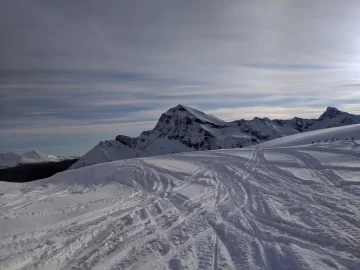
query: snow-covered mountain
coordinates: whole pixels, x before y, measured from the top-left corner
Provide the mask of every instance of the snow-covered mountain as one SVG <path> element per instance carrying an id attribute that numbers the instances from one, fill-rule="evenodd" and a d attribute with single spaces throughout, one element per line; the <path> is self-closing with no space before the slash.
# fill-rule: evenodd
<path id="1" fill-rule="evenodd" d="M 8 152 L 4 153 L 0 153 L 0 168 L 5 167 L 10 167 L 15 166 L 23 161 L 24 159 L 22 156 L 12 152 Z"/>
<path id="2" fill-rule="evenodd" d="M 296 117 L 289 120 L 271 120 L 267 118 L 260 118 L 256 117 L 251 120 L 239 120 L 227 122 L 184 105 L 179 105 L 162 114 L 154 129 L 149 131 L 144 131 L 137 139 L 122 135 L 117 136 L 115 140 L 101 142 L 86 154 L 77 162 L 69 168 L 73 169 L 98 163 L 130 158 L 151 156 L 181 152 L 191 151 L 236 148 L 257 144 L 274 139 L 307 131 L 321 129 L 330 127 L 341 126 L 360 123 L 360 116 L 352 115 L 348 113 L 340 111 L 332 107 L 328 107 L 326 111 L 321 115 L 319 119 L 305 119 Z"/>
<path id="3" fill-rule="evenodd" d="M 50 162 L 55 162 L 60 161 L 65 159 L 65 158 L 52 155 L 47 155 L 35 150 L 33 150 L 28 152 L 21 155 L 11 152 L 4 153 L 0 153 L 0 168 L 5 167 L 11 167 L 15 166 L 19 164 L 28 163 Z"/>
<path id="4" fill-rule="evenodd" d="M 328 107 L 326 111 L 309 127 L 309 130 L 317 130 L 327 128 L 342 126 L 351 125 L 360 123 L 360 115 L 355 115 L 347 113 L 348 112 L 343 112 L 333 107 Z"/>
<path id="5" fill-rule="evenodd" d="M 49 178 L 24 184 L 1 182 L 0 189 L 0 269 L 135 269 L 158 270 L 188 269 L 311 270 L 360 270 L 360 141 L 346 141 L 346 136 L 360 133 L 360 124 L 293 135 L 267 142 L 250 148 L 181 153 L 170 155 L 117 161 L 61 172 Z M 339 136 L 339 141 L 316 144 L 309 144 L 308 140 L 317 138 L 323 140 Z"/>

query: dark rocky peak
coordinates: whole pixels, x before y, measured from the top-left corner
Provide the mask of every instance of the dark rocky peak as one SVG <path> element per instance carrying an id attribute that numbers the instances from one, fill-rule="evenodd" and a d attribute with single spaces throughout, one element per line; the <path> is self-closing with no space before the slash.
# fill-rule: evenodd
<path id="1" fill-rule="evenodd" d="M 229 125 L 234 126 L 241 126 L 246 124 L 249 122 L 246 120 L 242 119 L 240 120 L 236 120 L 229 122 Z"/>
<path id="2" fill-rule="evenodd" d="M 182 112 L 191 113 L 190 111 L 196 109 L 193 109 L 187 106 L 180 104 L 176 106 L 171 108 L 166 112 L 164 113 L 171 113 Z"/>
<path id="3" fill-rule="evenodd" d="M 311 119 L 307 119 L 296 117 L 294 117 L 291 121 L 294 128 L 297 130 L 301 132 L 308 130 L 310 127 L 315 121 L 316 120 Z"/>
<path id="4" fill-rule="evenodd" d="M 263 122 L 262 123 L 266 124 L 271 121 L 269 118 L 265 117 L 266 118 L 255 117 L 254 116 L 253 121 L 259 122 Z"/>
<path id="5" fill-rule="evenodd" d="M 334 107 L 329 107 L 331 106 L 327 107 L 326 112 L 331 113 L 335 113 L 333 112 L 340 113 L 341 113 L 341 111 Z"/>
<path id="6" fill-rule="evenodd" d="M 257 121 L 261 121 L 261 118 L 257 117 L 254 117 L 253 120 Z"/>
<path id="7" fill-rule="evenodd" d="M 327 117 L 330 118 L 334 118 L 339 115 L 343 113 L 343 112 L 334 107 L 327 107 L 326 111 L 320 116 L 319 120 L 322 120 Z"/>
<path id="8" fill-rule="evenodd" d="M 176 107 L 172 108 L 172 109 L 180 111 L 187 111 L 187 107 L 181 104 L 177 105 Z"/>
<path id="9" fill-rule="evenodd" d="M 136 143 L 136 139 L 134 138 L 129 137 L 124 135 L 118 135 L 117 137 L 116 135 L 116 140 L 127 146 L 131 148 Z"/>

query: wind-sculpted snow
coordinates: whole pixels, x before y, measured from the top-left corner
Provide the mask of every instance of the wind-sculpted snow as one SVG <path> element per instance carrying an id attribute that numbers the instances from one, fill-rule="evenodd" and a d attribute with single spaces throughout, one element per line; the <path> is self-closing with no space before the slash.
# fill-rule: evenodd
<path id="1" fill-rule="evenodd" d="M 2 184 L 0 191 L 0 269 L 275 269 L 360 269 L 360 156 L 359 147 L 349 140 L 327 144 L 277 148 L 262 148 L 192 152 L 173 155 L 111 162 L 63 172 L 47 179 L 27 184 Z"/>

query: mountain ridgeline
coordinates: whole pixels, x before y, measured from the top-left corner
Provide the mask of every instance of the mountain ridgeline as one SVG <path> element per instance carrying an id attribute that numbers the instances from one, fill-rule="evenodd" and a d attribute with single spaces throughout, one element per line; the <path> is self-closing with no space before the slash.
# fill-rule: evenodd
<path id="1" fill-rule="evenodd" d="M 360 124 L 360 116 L 343 112 L 333 107 L 328 107 L 324 113 L 317 119 L 307 119 L 295 117 L 289 120 L 271 120 L 267 118 L 260 118 L 256 117 L 251 120 L 239 120 L 227 122 L 187 106 L 179 105 L 162 114 L 154 129 L 142 132 L 140 136 L 135 138 L 122 135 L 118 135 L 114 140 L 105 141 L 101 142 L 87 153 L 77 162 L 69 168 L 74 169 L 99 163 L 131 158 L 138 157 L 144 157 L 190 151 L 195 151 L 237 148 L 258 144 L 266 141 L 286 136 L 304 132 L 334 127 L 356 124 Z"/>

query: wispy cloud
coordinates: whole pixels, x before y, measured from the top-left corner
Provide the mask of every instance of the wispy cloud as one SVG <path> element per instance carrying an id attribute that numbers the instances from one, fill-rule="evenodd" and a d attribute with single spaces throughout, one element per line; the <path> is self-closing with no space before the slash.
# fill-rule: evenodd
<path id="1" fill-rule="evenodd" d="M 50 135 L 55 135 L 59 136 L 66 135 L 83 135 L 91 133 L 94 134 L 111 134 L 111 133 L 115 135 L 119 133 L 132 133 L 134 129 L 137 131 L 142 130 L 146 130 L 151 128 L 155 126 L 156 121 L 147 121 L 145 122 L 136 122 L 117 124 L 102 124 L 80 125 L 75 126 L 73 125 L 65 125 L 57 127 L 39 127 L 35 129 L 33 128 L 18 128 L 6 129 L 2 136 L 31 136 L 33 135 L 46 137 Z"/>
<path id="2" fill-rule="evenodd" d="M 245 67 L 259 69 L 263 69 L 270 70 L 268 69 L 275 70 L 285 71 L 300 70 L 324 70 L 333 69 L 336 67 L 317 64 L 290 64 L 270 63 L 250 63 L 248 64 L 244 64 L 243 66 Z"/>
<path id="3" fill-rule="evenodd" d="M 254 118 L 254 114 L 260 117 L 267 117 L 273 119 L 289 119 L 295 116 L 305 118 L 317 118 L 323 113 L 324 109 L 320 108 L 306 107 L 290 108 L 292 107 L 278 107 L 270 106 L 266 107 L 256 106 L 251 107 L 231 108 L 223 108 L 214 110 L 210 112 L 212 114 L 218 117 L 229 121 L 242 119 L 246 119 L 248 120 Z"/>
<path id="4" fill-rule="evenodd" d="M 75 147 L 90 148 L 95 140 L 111 138 L 120 133 L 136 135 L 144 129 L 150 129 L 162 112 L 180 103 L 190 105 L 228 120 L 243 118 L 250 119 L 254 117 L 290 118 L 294 116 L 315 117 L 330 105 L 355 113 L 359 111 L 356 105 L 360 100 L 358 88 L 360 74 L 359 29 L 352 26 L 360 24 L 357 2 L 336 0 L 304 1 L 300 4 L 296 1 L 230 1 L 225 3 L 214 0 L 202 1 L 99 1 L 60 1 L 56 3 L 46 3 L 34 0 L 20 1 L 0 1 L 0 33 L 4 38 L 0 44 L 0 124 L 1 134 L 0 151 L 4 148 L 30 148 L 47 144 L 48 149 L 58 150 L 66 144 Z M 71 139 L 65 140 L 71 136 L 78 138 L 73 145 Z M 87 139 L 90 133 L 95 135 L 91 140 Z"/>

